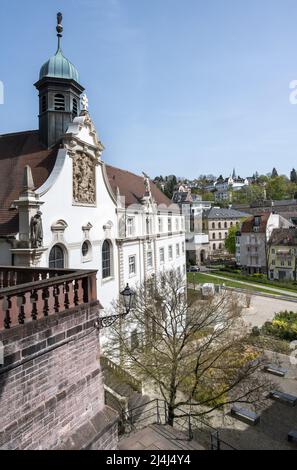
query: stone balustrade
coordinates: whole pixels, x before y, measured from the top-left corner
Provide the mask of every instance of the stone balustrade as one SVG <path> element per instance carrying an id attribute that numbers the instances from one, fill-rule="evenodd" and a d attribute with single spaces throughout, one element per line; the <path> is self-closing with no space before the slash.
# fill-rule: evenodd
<path id="1" fill-rule="evenodd" d="M 35 320 L 76 307 L 82 304 L 89 303 L 97 300 L 96 283 L 96 271 L 38 268 L 0 267 L 0 331 L 6 329 Z"/>

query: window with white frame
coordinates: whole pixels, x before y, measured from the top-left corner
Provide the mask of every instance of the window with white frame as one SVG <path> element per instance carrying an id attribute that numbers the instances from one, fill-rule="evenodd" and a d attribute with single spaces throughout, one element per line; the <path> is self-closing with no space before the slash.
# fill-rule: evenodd
<path id="1" fill-rule="evenodd" d="M 147 254 L 147 268 L 152 268 L 153 266 L 153 256 L 151 251 L 148 251 Z"/>
<path id="2" fill-rule="evenodd" d="M 135 233 L 135 218 L 133 217 L 128 217 L 127 220 L 127 236 L 133 236 Z"/>
<path id="3" fill-rule="evenodd" d="M 173 258 L 173 248 L 171 244 L 168 248 L 168 254 L 169 260 L 172 260 Z"/>
<path id="4" fill-rule="evenodd" d="M 131 276 L 136 274 L 136 256 L 134 255 L 130 256 L 129 257 L 129 275 Z"/>
<path id="5" fill-rule="evenodd" d="M 179 231 L 179 219 L 177 218 L 175 218 L 175 230 L 178 231 Z"/>
<path id="6" fill-rule="evenodd" d="M 159 249 L 160 262 L 162 265 L 165 261 L 165 251 L 163 247 Z"/>
<path id="7" fill-rule="evenodd" d="M 172 220 L 170 216 L 168 219 L 168 232 L 172 232 Z"/>
<path id="8" fill-rule="evenodd" d="M 158 232 L 161 233 L 163 232 L 163 221 L 161 217 L 159 217 L 158 220 Z"/>
<path id="9" fill-rule="evenodd" d="M 182 253 L 186 252 L 185 251 L 185 242 L 182 242 Z"/>
<path id="10" fill-rule="evenodd" d="M 177 257 L 180 256 L 180 245 L 178 242 L 176 245 L 176 255 Z"/>

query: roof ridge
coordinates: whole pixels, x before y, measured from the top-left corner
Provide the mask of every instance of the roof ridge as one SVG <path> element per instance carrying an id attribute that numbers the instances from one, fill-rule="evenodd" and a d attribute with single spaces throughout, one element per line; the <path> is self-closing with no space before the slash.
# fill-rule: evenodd
<path id="1" fill-rule="evenodd" d="M 105 164 L 105 166 L 107 166 L 111 168 L 113 168 L 132 175 L 137 177 L 142 178 L 142 175 L 131 172 L 133 171 L 123 169 L 119 167 L 114 166 L 104 162 Z M 151 178 L 149 178 L 151 182 L 152 181 L 155 184 Z"/>
<path id="2" fill-rule="evenodd" d="M 38 129 L 34 130 L 20 131 L 10 133 L 2 134 L 0 134 L 0 138 L 6 137 L 9 136 L 13 136 L 23 134 L 31 134 L 40 132 L 38 130 Z"/>

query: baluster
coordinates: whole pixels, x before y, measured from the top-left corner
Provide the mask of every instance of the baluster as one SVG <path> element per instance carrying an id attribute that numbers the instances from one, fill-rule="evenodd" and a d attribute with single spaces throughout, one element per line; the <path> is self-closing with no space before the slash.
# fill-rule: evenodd
<path id="1" fill-rule="evenodd" d="M 26 318 L 25 311 L 26 298 L 25 294 L 22 294 L 18 296 L 18 297 L 20 304 L 19 309 L 18 320 L 19 324 L 24 324 L 25 316 Z"/>
<path id="2" fill-rule="evenodd" d="M 75 305 L 80 305 L 82 302 L 83 304 L 83 295 L 82 280 L 80 279 L 76 280 L 75 281 L 75 295 L 74 297 Z"/>
<path id="3" fill-rule="evenodd" d="M 42 291 L 42 298 L 44 302 L 43 309 L 43 314 L 44 316 L 48 316 L 49 312 L 49 291 L 48 287 L 44 287 Z"/>
<path id="4" fill-rule="evenodd" d="M 69 282 L 66 281 L 64 284 L 64 294 L 65 292 L 64 299 L 64 306 L 67 311 L 69 308 L 70 303 L 69 300 L 69 290 L 70 290 L 69 286 Z"/>
<path id="5" fill-rule="evenodd" d="M 74 281 L 69 281 L 68 284 L 68 294 L 69 304 L 69 308 L 73 308 L 75 305 L 74 297 L 75 295 L 74 285 Z"/>
<path id="6" fill-rule="evenodd" d="M 36 320 L 38 315 L 37 303 L 38 301 L 38 291 L 35 289 L 34 289 L 31 294 L 32 307 L 31 316 L 33 320 Z"/>
<path id="7" fill-rule="evenodd" d="M 7 296 L 5 300 L 6 300 L 5 318 L 4 319 L 4 328 L 8 329 L 10 328 L 11 320 L 10 314 L 11 304 L 11 297 L 9 296 Z"/>
<path id="8" fill-rule="evenodd" d="M 54 288 L 53 293 L 55 301 L 54 304 L 54 310 L 57 314 L 59 311 L 59 299 L 60 287 L 57 285 L 55 285 Z"/>
<path id="9" fill-rule="evenodd" d="M 13 284 L 14 286 L 17 285 L 17 273 L 15 270 L 13 273 Z"/>

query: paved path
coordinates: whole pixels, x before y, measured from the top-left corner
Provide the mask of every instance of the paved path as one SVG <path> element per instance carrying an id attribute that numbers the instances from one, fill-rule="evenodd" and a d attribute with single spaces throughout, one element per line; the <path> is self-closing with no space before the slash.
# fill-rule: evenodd
<path id="1" fill-rule="evenodd" d="M 119 450 L 204 450 L 204 448 L 198 443 L 194 441 L 189 441 L 184 433 L 179 432 L 167 425 L 160 425 L 154 424 L 132 434 L 128 437 L 125 437 L 120 440 L 118 447 Z"/>
<path id="2" fill-rule="evenodd" d="M 259 289 L 264 289 L 268 291 L 274 292 L 279 294 L 279 293 L 285 296 L 297 297 L 297 293 L 283 289 L 280 289 L 269 286 L 264 284 L 252 283 L 235 279 L 213 274 L 209 274 L 205 272 L 203 274 L 204 276 L 208 276 L 214 278 L 221 279 L 227 281 L 245 285 L 246 286 L 255 287 Z"/>

